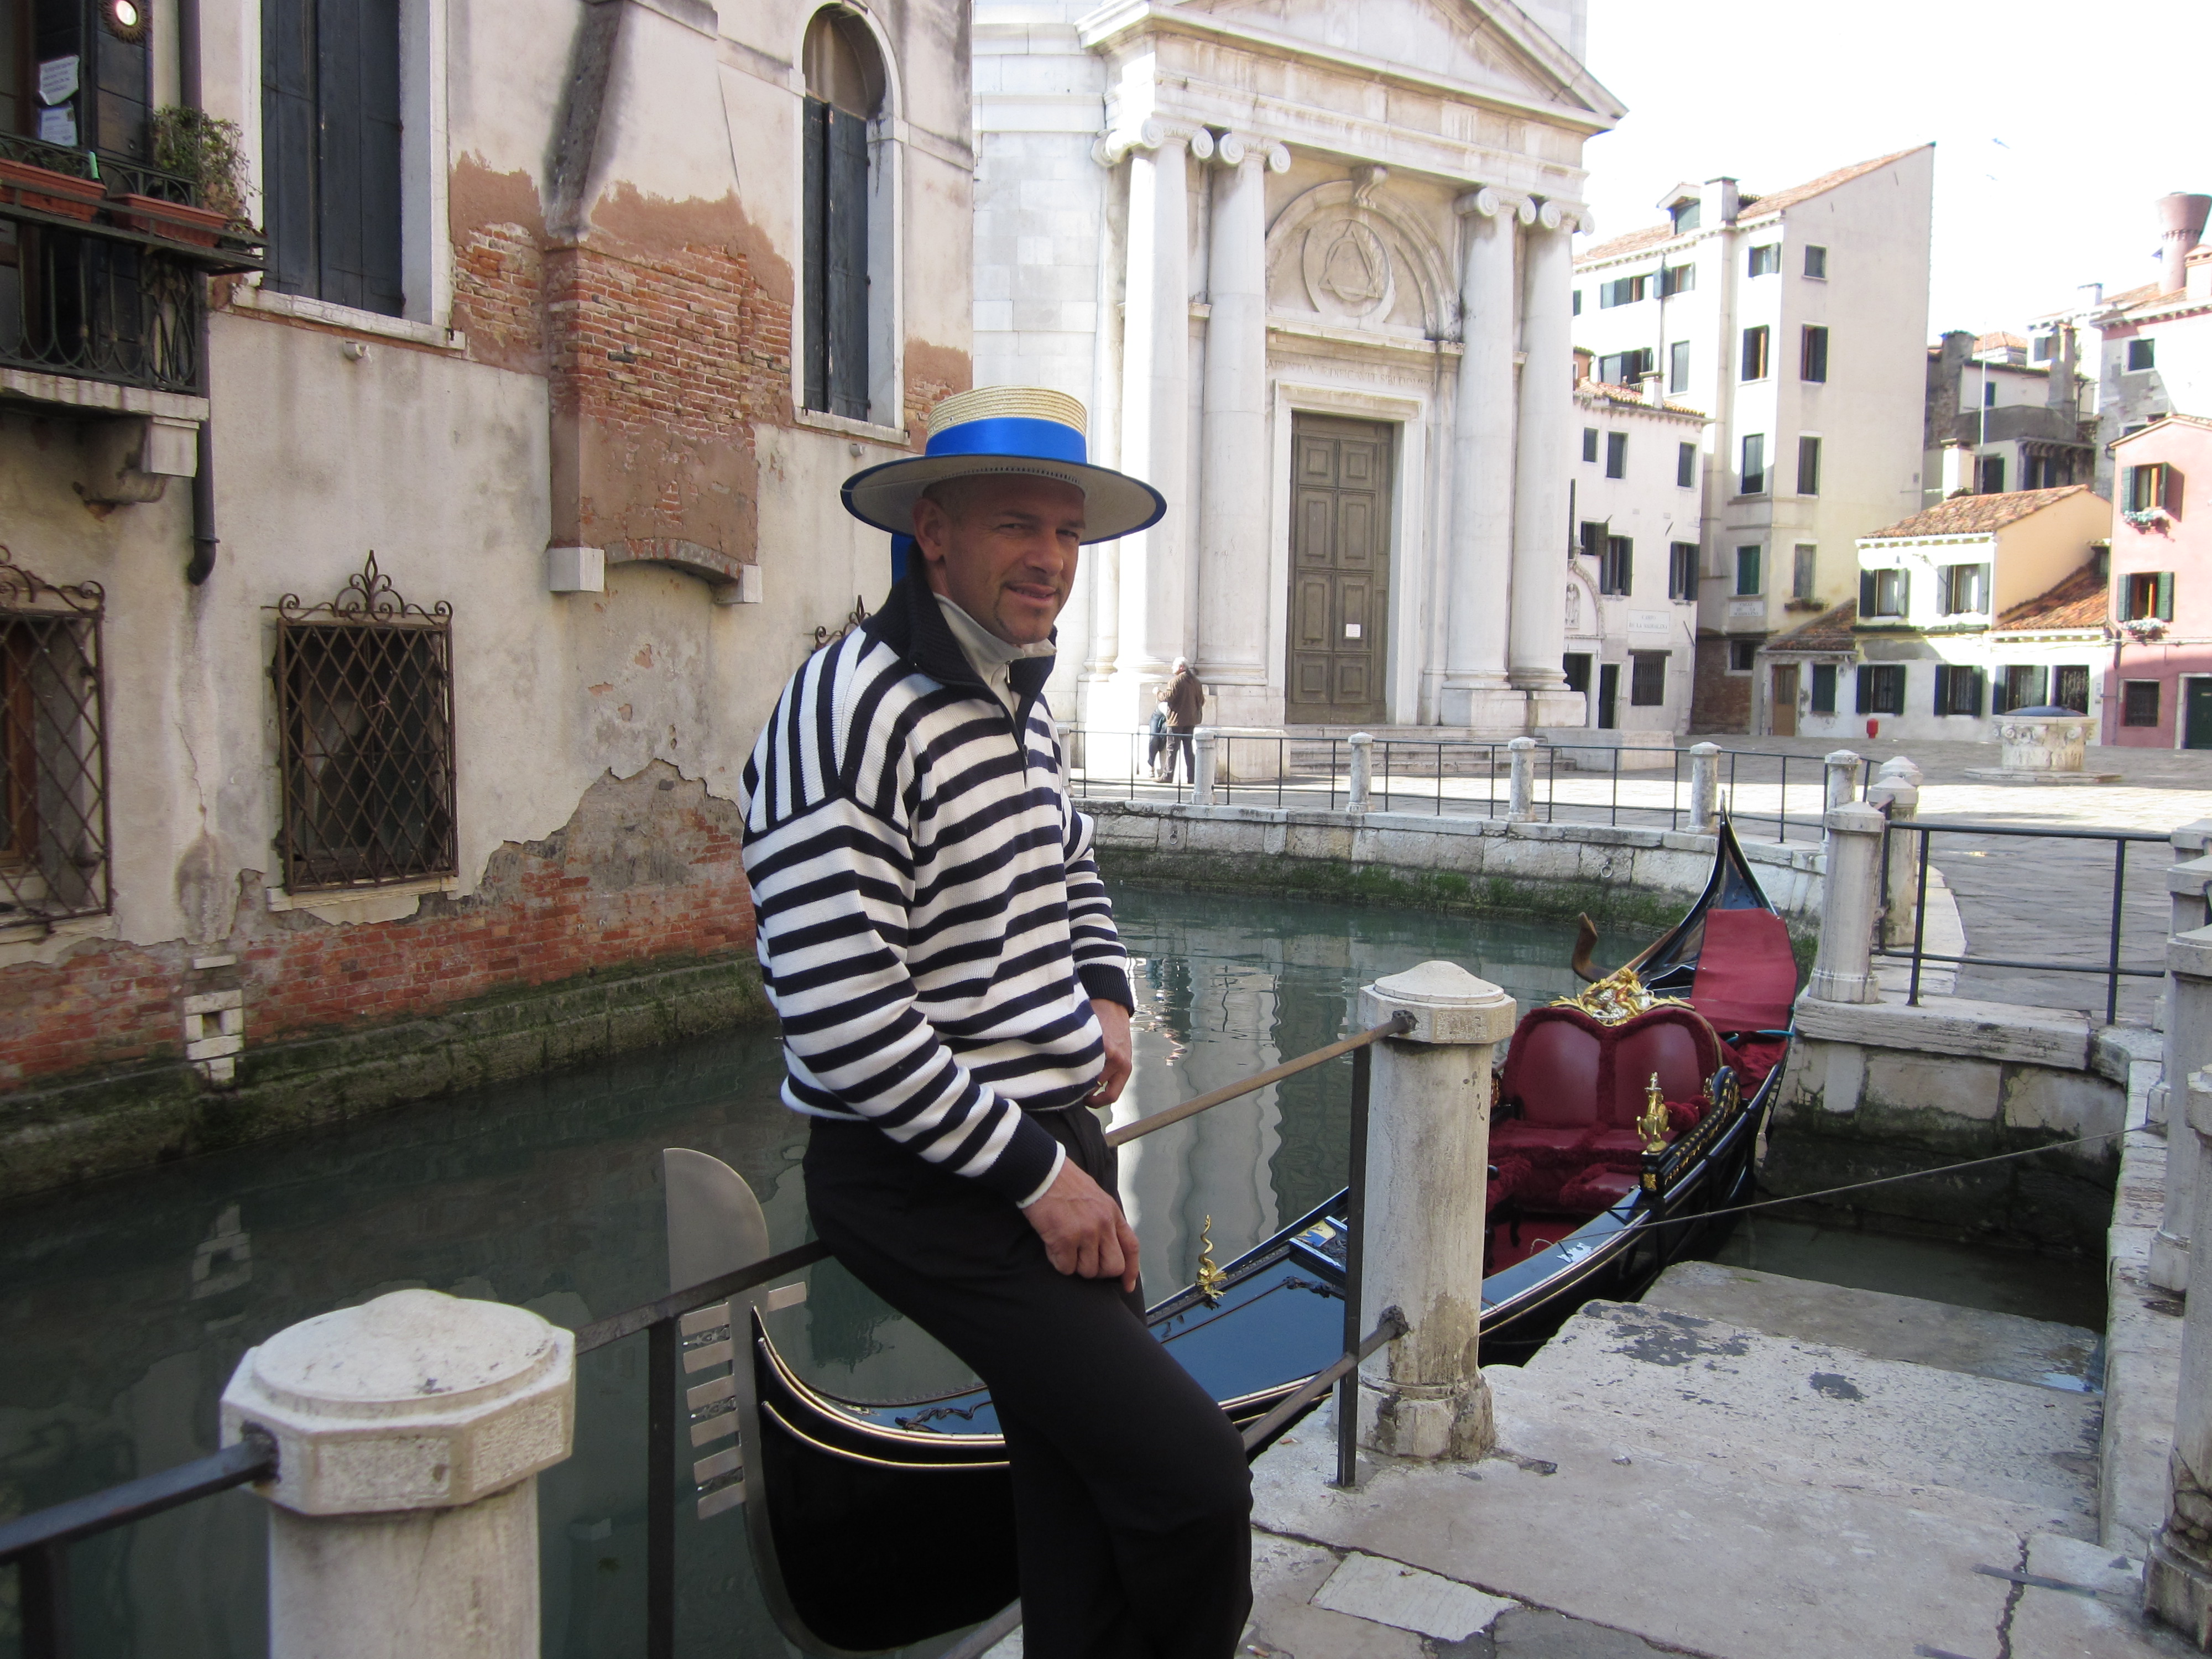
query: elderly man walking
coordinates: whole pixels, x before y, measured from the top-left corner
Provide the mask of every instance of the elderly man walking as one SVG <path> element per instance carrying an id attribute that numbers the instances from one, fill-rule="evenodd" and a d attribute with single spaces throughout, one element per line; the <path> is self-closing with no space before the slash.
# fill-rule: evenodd
<path id="1" fill-rule="evenodd" d="M 1002 386 L 956 395 L 936 406 L 927 453 L 862 471 L 844 484 L 846 507 L 866 523 L 915 537 L 906 574 L 878 614 L 793 676 L 746 768 L 744 849 L 767 987 L 783 1024 L 788 1105 L 813 1118 L 803 1169 L 816 1232 L 857 1277 L 972 1366 L 991 1389 L 1012 1459 L 1026 1653 L 1041 1659 L 1226 1659 L 1249 1611 L 1249 1480 L 1238 1436 L 1223 1412 L 1150 1334 L 1142 1319 L 1137 1241 L 1118 1204 L 1114 1158 L 1091 1112 L 1117 1097 L 1131 1067 L 1127 966 L 1092 853 L 1092 824 L 1067 802 L 1060 739 L 1041 695 L 1052 665 L 1054 622 L 1073 587 L 1081 544 L 1146 528 L 1165 510 L 1149 485 L 1086 462 L 1082 404 L 1054 392 Z M 917 1536 L 912 1547 L 957 1558 L 967 1540 Z M 854 1562 L 855 1594 L 866 1594 L 867 1563 Z"/>

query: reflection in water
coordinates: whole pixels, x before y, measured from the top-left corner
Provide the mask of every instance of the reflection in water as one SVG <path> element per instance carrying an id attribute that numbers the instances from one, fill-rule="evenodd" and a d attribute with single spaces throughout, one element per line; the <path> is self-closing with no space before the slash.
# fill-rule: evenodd
<path id="1" fill-rule="evenodd" d="M 665 1291 L 659 1150 L 684 1144 L 724 1158 L 755 1186 L 779 1249 L 808 1237 L 798 1168 L 805 1127 L 776 1102 L 777 1059 L 769 1033 L 748 1031 L 443 1099 L 330 1130 L 184 1162 L 0 1213 L 0 1516 L 33 1509 L 213 1451 L 220 1390 L 247 1346 L 307 1316 L 416 1285 L 518 1304 L 572 1327 Z M 1564 929 L 1336 907 L 1129 892 L 1118 896 L 1140 1000 L 1138 1076 L 1116 1119 L 1157 1109 L 1330 1042 L 1347 1030 L 1359 984 L 1431 957 L 1454 959 L 1525 1000 L 1569 989 Z M 1129 1148 L 1122 1171 L 1154 1297 L 1188 1279 L 1204 1217 L 1224 1261 L 1335 1189 L 1343 1180 L 1349 1061 L 1320 1069 Z M 545 1654 L 600 1659 L 642 1650 L 644 1343 L 636 1338 L 580 1362 L 576 1456 L 541 1480 Z M 259 1499 L 234 1492 L 76 1547 L 72 1556 L 82 1653 L 203 1659 L 265 1650 L 264 1512 Z M 960 1364 L 831 1265 L 813 1270 L 809 1302 L 774 1317 L 796 1364 L 832 1391 L 878 1399 L 945 1392 L 967 1379 Z M 744 1555 L 741 1510 L 701 1524 L 684 1505 L 679 1516 L 680 1642 L 686 1651 L 780 1652 Z M 12 1575 L 0 1577 L 0 1659 L 16 1652 Z"/>

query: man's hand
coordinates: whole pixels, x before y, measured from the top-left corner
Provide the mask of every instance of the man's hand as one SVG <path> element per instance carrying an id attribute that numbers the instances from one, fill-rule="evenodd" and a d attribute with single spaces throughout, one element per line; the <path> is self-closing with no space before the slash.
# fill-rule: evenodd
<path id="1" fill-rule="evenodd" d="M 1133 1057 L 1129 1010 L 1114 1001 L 1094 999 L 1091 1003 L 1101 1030 L 1105 1054 L 1103 1073 L 1087 1103 L 1095 1108 L 1109 1106 L 1118 1099 L 1132 1073 Z"/>
<path id="2" fill-rule="evenodd" d="M 1045 1194 L 1022 1212 L 1042 1238 L 1052 1266 L 1060 1272 L 1089 1279 L 1120 1279 L 1125 1292 L 1136 1290 L 1139 1273 L 1139 1243 L 1116 1200 L 1073 1162 L 1066 1162 Z"/>

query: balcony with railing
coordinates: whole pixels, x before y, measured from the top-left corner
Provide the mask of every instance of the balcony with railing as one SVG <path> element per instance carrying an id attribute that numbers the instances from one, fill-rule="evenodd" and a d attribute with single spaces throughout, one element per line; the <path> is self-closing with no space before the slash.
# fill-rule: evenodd
<path id="1" fill-rule="evenodd" d="M 258 240 L 252 229 L 200 204 L 191 180 L 141 165 L 14 135 L 0 134 L 0 387 L 19 395 L 39 395 L 26 374 L 197 397 L 205 395 L 202 324 L 206 276 L 261 269 Z"/>

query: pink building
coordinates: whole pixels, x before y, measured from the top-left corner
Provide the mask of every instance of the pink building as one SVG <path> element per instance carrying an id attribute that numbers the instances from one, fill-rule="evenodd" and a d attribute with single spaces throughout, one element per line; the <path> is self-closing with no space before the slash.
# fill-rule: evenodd
<path id="1" fill-rule="evenodd" d="M 2114 672 L 2107 677 L 2104 713 L 2106 743 L 2142 747 L 2212 748 L 2212 418 L 2176 412 L 2119 438 L 2110 446 L 2115 468 L 2110 611 L 2118 636 Z"/>

